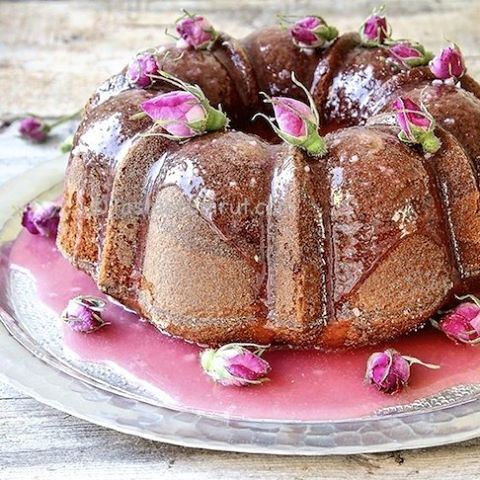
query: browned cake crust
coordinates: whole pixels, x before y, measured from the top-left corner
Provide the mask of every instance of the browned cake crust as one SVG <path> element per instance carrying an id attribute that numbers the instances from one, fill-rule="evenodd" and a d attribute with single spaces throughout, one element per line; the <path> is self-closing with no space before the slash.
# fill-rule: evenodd
<path id="1" fill-rule="evenodd" d="M 433 84 L 428 68 L 407 69 L 387 60 L 382 49 L 361 47 L 357 34 L 342 35 L 328 48 L 307 53 L 294 46 L 287 31 L 272 27 L 260 30 L 240 42 L 223 34 L 210 51 L 179 50 L 172 46 L 162 47 L 167 54 L 160 68 L 202 88 L 213 105 L 221 103 L 232 121 L 232 131 L 211 133 L 182 143 L 140 133 L 154 133 L 157 127 L 149 119 L 131 120 L 141 102 L 168 88 L 161 81 L 144 90 L 129 85 L 122 73 L 109 79 L 91 98 L 77 133 L 67 172 L 58 246 L 71 262 L 94 277 L 100 289 L 136 311 L 166 332 L 203 344 L 247 341 L 329 349 L 361 346 L 390 339 L 415 329 L 452 298 L 454 293 L 468 292 L 480 274 L 480 223 L 478 173 L 480 166 L 480 87 L 467 76 L 460 87 Z M 311 91 L 322 117 L 329 149 L 327 157 L 314 161 L 292 146 L 271 143 L 251 117 L 263 108 L 258 91 L 304 99 L 290 77 L 291 70 Z M 390 114 L 392 100 L 401 94 L 417 99 L 421 95 L 437 122 L 443 148 L 429 156 L 399 140 Z"/>

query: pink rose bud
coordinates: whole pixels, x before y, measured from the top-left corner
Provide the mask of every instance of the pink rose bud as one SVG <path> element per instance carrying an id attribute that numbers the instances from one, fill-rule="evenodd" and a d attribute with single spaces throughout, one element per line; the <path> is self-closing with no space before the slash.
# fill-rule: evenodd
<path id="1" fill-rule="evenodd" d="M 398 60 L 406 66 L 411 67 L 415 67 L 425 65 L 431 60 L 433 56 L 431 52 L 425 51 L 424 47 L 419 44 L 413 44 L 406 41 L 402 41 L 389 48 L 389 52 L 391 56 Z"/>
<path id="2" fill-rule="evenodd" d="M 141 109 L 168 133 L 163 136 L 177 140 L 189 138 L 226 127 L 229 123 L 226 115 L 219 109 L 213 109 L 200 88 L 195 85 L 190 85 L 164 72 L 160 72 L 160 78 L 173 85 L 183 89 L 162 94 L 146 101 L 141 104 Z"/>
<path id="3" fill-rule="evenodd" d="M 313 155 L 324 155 L 326 152 L 326 145 L 325 141 L 318 133 L 318 120 L 313 110 L 307 105 L 302 102 L 286 97 L 273 97 L 271 101 L 278 126 L 275 129 L 278 135 L 288 143 L 301 147 Z"/>
<path id="4" fill-rule="evenodd" d="M 379 13 L 374 13 L 365 21 L 360 30 L 360 34 L 363 42 L 367 45 L 375 46 L 376 45 L 384 44 L 386 40 L 390 38 L 391 34 L 390 28 L 386 19 L 385 16 L 381 15 L 379 11 Z"/>
<path id="5" fill-rule="evenodd" d="M 226 126 L 226 118 L 223 113 L 206 105 L 192 93 L 183 91 L 174 91 L 157 96 L 142 103 L 141 108 L 148 115 L 166 131 L 172 136 L 178 139 L 192 137 L 206 133 L 208 131 L 217 130 Z"/>
<path id="6" fill-rule="evenodd" d="M 150 53 L 144 53 L 132 59 L 127 68 L 126 76 L 130 82 L 132 84 L 142 88 L 150 86 L 153 82 L 151 75 L 156 75 L 158 72 L 158 67 L 156 57 Z"/>
<path id="7" fill-rule="evenodd" d="M 466 73 L 466 69 L 463 56 L 458 46 L 452 44 L 452 45 L 443 49 L 430 63 L 430 69 L 437 79 L 445 80 L 451 78 L 460 78 Z"/>
<path id="8" fill-rule="evenodd" d="M 206 132 L 206 122 L 207 114 L 206 110 L 198 99 L 192 93 L 181 91 L 174 91 L 157 96 L 142 103 L 141 107 L 153 120 L 159 124 L 170 134 L 179 138 L 186 138 L 195 136 Z"/>
<path id="9" fill-rule="evenodd" d="M 471 297 L 475 302 L 467 302 L 459 304 L 456 308 L 446 314 L 437 322 L 431 321 L 434 325 L 447 335 L 448 338 L 460 343 L 473 344 L 480 343 L 480 301 L 474 297 Z"/>
<path id="10" fill-rule="evenodd" d="M 417 364 L 434 369 L 440 368 L 438 366 L 424 363 L 417 359 L 412 357 L 403 356 L 394 349 L 388 349 L 382 352 L 375 352 L 368 358 L 365 380 L 368 384 L 374 385 L 380 391 L 389 394 L 395 394 L 402 390 L 408 383 L 410 376 L 410 368 L 412 364 Z"/>
<path id="11" fill-rule="evenodd" d="M 338 36 L 338 31 L 335 27 L 329 26 L 326 23 L 321 17 L 315 16 L 308 16 L 297 21 L 290 30 L 293 41 L 297 46 L 304 48 L 318 48 L 323 46 L 328 42 L 334 39 Z"/>
<path id="12" fill-rule="evenodd" d="M 425 153 L 434 153 L 438 151 L 441 145 L 440 140 L 434 135 L 435 122 L 433 118 L 425 108 L 418 105 L 413 101 L 406 97 L 399 97 L 393 104 L 393 109 L 396 113 L 396 117 L 397 123 L 400 128 L 399 139 L 403 142 L 411 144 L 417 144 L 421 145 Z"/>
<path id="13" fill-rule="evenodd" d="M 45 141 L 50 130 L 50 126 L 48 125 L 40 119 L 35 117 L 27 117 L 20 121 L 19 132 L 22 137 L 32 142 L 40 143 Z"/>
<path id="14" fill-rule="evenodd" d="M 39 203 L 34 203 L 27 205 L 23 212 L 21 224 L 32 234 L 48 237 L 56 237 L 59 221 L 59 217 L 60 207 L 51 202 L 43 202 Z"/>
<path id="15" fill-rule="evenodd" d="M 258 116 L 265 118 L 270 124 L 279 137 L 288 143 L 299 147 L 305 150 L 310 154 L 316 156 L 324 156 L 327 152 L 327 146 L 324 138 L 320 136 L 318 132 L 319 126 L 319 115 L 312 97 L 310 93 L 305 86 L 296 80 L 294 74 L 292 74 L 292 81 L 303 90 L 307 97 L 309 105 L 294 99 L 287 97 L 270 97 L 264 93 L 266 103 L 272 103 L 275 119 L 270 118 L 261 113 L 257 113 L 253 118 L 254 119 Z M 278 124 L 273 123 L 273 119 Z"/>
<path id="16" fill-rule="evenodd" d="M 242 386 L 261 383 L 267 380 L 266 376 L 270 370 L 270 365 L 261 356 L 266 348 L 256 345 L 235 343 L 225 345 L 217 349 L 206 349 L 200 354 L 201 366 L 205 373 L 215 381 L 225 386 Z M 254 347 L 254 352 L 249 349 Z"/>
<path id="17" fill-rule="evenodd" d="M 103 321 L 101 314 L 105 307 L 105 302 L 99 298 L 91 296 L 79 296 L 70 300 L 66 308 L 63 312 L 61 318 L 72 330 L 82 333 L 92 333 L 109 324 Z"/>
<path id="18" fill-rule="evenodd" d="M 208 49 L 214 44 L 218 36 L 218 34 L 213 28 L 211 24 L 204 17 L 190 14 L 187 14 L 176 22 L 176 30 L 180 37 L 177 43 L 177 47 L 181 48 Z"/>
<path id="19" fill-rule="evenodd" d="M 310 108 L 302 102 L 286 97 L 272 97 L 272 104 L 276 120 L 281 131 L 285 134 L 298 139 L 305 139 L 308 134 L 308 123 L 315 123 L 315 118 Z"/>
<path id="20" fill-rule="evenodd" d="M 315 114 L 309 106 L 292 98 L 282 97 L 273 97 L 271 101 L 278 126 L 275 130 L 282 139 L 293 145 L 297 145 L 313 155 L 324 155 L 326 152 L 326 145 L 325 141 L 318 133 L 318 120 Z"/>

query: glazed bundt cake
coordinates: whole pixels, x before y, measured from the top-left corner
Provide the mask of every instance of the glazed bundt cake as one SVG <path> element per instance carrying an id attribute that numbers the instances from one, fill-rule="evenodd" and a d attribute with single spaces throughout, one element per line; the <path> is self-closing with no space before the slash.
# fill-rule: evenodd
<path id="1" fill-rule="evenodd" d="M 480 169 L 480 87 L 469 76 L 451 73 L 448 81 L 435 74 L 422 47 L 408 42 L 393 42 L 383 17 L 377 15 L 373 36 L 368 21 L 360 32 L 340 36 L 319 17 L 306 17 L 292 28 L 266 27 L 239 41 L 213 30 L 202 17 L 188 16 L 177 28 L 182 37 L 176 45 L 163 46 L 136 57 L 133 64 L 101 85 L 90 99 L 76 135 L 67 170 L 57 246 L 71 262 L 94 278 L 100 289 L 168 333 L 203 345 L 239 341 L 331 349 L 362 346 L 391 339 L 418 327 L 456 295 L 469 291 L 480 275 L 480 220 L 478 173 Z M 220 105 L 230 120 L 228 128 L 177 140 L 166 134 L 165 125 L 139 113 L 143 103 L 175 89 L 170 82 L 162 81 L 161 72 L 201 89 L 212 106 Z M 262 101 L 261 91 L 271 99 L 279 96 L 306 101 L 300 84 L 308 87 L 319 114 L 327 152 L 320 157 L 278 138 L 262 118 L 251 119 L 257 112 L 270 113 L 271 105 Z M 400 96 L 421 105 L 436 120 L 435 135 L 440 147 L 429 153 L 401 136 L 394 103 Z M 397 54 L 402 45 L 419 53 Z"/>

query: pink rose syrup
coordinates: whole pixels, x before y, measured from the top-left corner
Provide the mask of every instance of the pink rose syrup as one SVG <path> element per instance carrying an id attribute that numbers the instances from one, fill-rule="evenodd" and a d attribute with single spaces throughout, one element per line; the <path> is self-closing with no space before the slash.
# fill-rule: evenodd
<path id="1" fill-rule="evenodd" d="M 213 382 L 202 372 L 199 361 L 200 347 L 166 336 L 135 315 L 109 302 L 103 318 L 112 324 L 92 334 L 75 333 L 66 326 L 61 327 L 67 348 L 86 361 L 113 363 L 140 379 L 163 391 L 171 400 L 169 406 L 198 410 L 206 413 L 253 419 L 314 420 L 336 420 L 369 416 L 381 408 L 408 403 L 456 385 L 480 382 L 480 347 L 456 345 L 439 332 L 428 328 L 387 345 L 338 353 L 323 353 L 316 351 L 279 350 L 267 352 L 264 357 L 271 363 L 270 381 L 258 386 L 244 387 L 224 387 Z M 29 270 L 36 280 L 39 296 L 44 303 L 59 314 L 63 310 L 69 299 L 80 294 L 93 295 L 106 298 L 97 288 L 91 278 L 71 266 L 57 250 L 52 240 L 22 232 L 11 248 L 10 263 Z M 396 395 L 386 395 L 363 383 L 366 362 L 370 353 L 390 346 L 403 353 L 441 366 L 440 370 L 432 370 L 413 365 L 409 388 Z"/>

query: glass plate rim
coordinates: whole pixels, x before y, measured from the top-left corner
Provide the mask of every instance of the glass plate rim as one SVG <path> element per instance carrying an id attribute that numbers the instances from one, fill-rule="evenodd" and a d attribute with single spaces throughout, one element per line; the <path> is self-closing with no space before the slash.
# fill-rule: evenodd
<path id="1" fill-rule="evenodd" d="M 456 442 L 473 438 L 480 435 L 480 399 L 473 398 L 462 403 L 420 412 L 405 412 L 387 416 L 369 417 L 328 421 L 266 420 L 255 420 L 228 418 L 218 415 L 204 414 L 190 410 L 182 410 L 129 398 L 124 394 L 108 390 L 99 385 L 88 382 L 59 369 L 50 363 L 39 357 L 18 340 L 2 320 L 0 334 L 0 344 L 4 343 L 7 335 L 22 349 L 23 353 L 16 352 L 20 357 L 28 355 L 45 365 L 47 370 L 52 370 L 58 375 L 66 375 L 76 386 L 83 385 L 104 393 L 103 401 L 119 396 L 125 400 L 139 402 L 151 408 L 161 409 L 164 414 L 177 415 L 189 415 L 208 421 L 222 424 L 221 428 L 230 427 L 235 423 L 237 427 L 250 429 L 271 427 L 280 430 L 302 428 L 335 428 L 348 430 L 349 426 L 357 428 L 397 422 L 397 427 L 403 424 L 413 424 L 415 419 L 421 422 L 423 416 L 429 425 L 435 425 L 439 418 L 448 414 L 456 418 L 454 414 L 459 414 L 461 419 L 465 421 L 465 416 L 475 418 L 478 422 L 467 422 L 468 428 L 464 425 L 462 429 L 449 435 L 443 432 L 443 437 L 433 438 L 426 436 L 404 440 L 392 438 L 393 443 L 386 443 L 342 444 L 293 450 L 301 446 L 295 439 L 300 432 L 293 435 L 294 440 L 283 445 L 281 449 L 255 440 L 247 445 L 240 442 L 218 442 L 201 435 L 197 439 L 178 437 L 165 439 L 158 432 L 140 431 L 123 427 L 116 422 L 106 422 L 105 419 L 82 415 L 78 408 L 73 410 L 68 406 L 47 397 L 28 387 L 28 382 L 19 380 L 18 365 L 14 375 L 0 372 L 0 378 L 30 396 L 53 407 L 102 426 L 151 439 L 181 445 L 234 451 L 309 455 L 360 453 L 424 447 Z M 20 206 L 47 190 L 64 178 L 65 157 L 61 156 L 46 162 L 8 181 L 0 186 L 0 198 L 10 198 L 6 206 L 0 201 L 0 227 L 1 229 Z M 33 189 L 30 178 L 35 178 L 37 187 Z M 10 315 L 0 308 L 0 317 Z M 48 186 L 43 185 L 39 179 L 43 180 Z M 5 351 L 0 356 L 5 359 Z M 441 421 L 445 423 L 445 417 Z"/>

